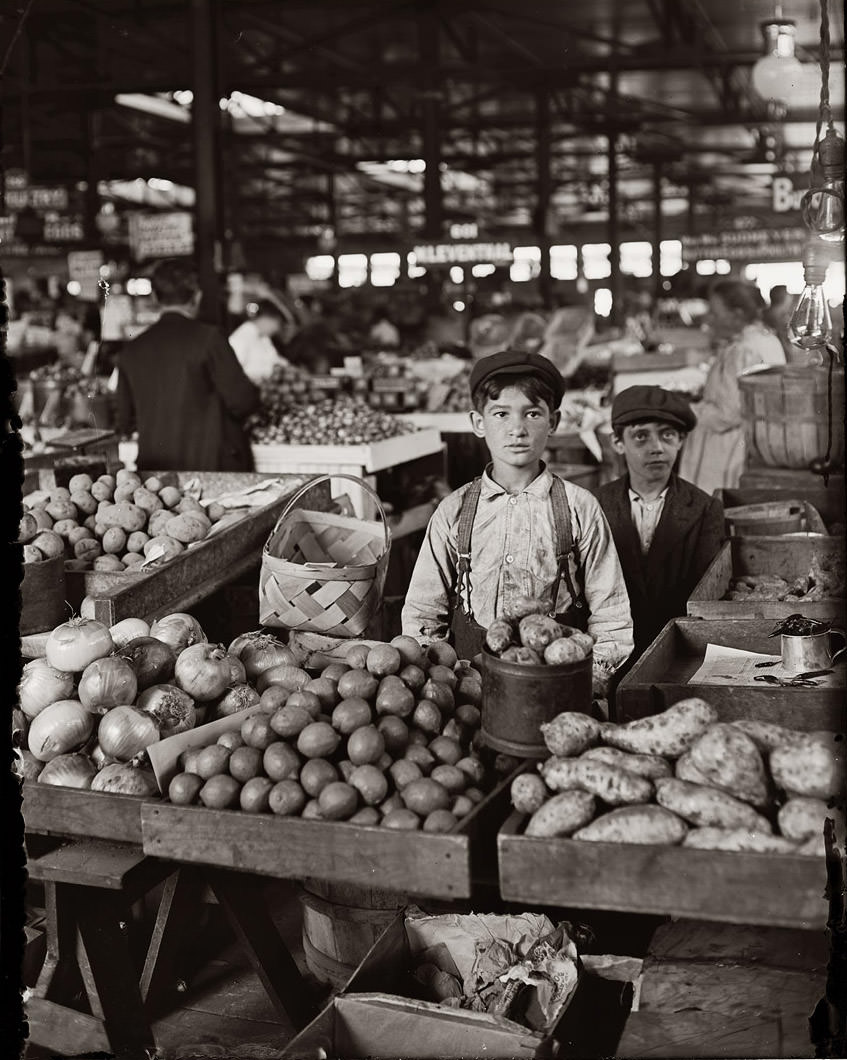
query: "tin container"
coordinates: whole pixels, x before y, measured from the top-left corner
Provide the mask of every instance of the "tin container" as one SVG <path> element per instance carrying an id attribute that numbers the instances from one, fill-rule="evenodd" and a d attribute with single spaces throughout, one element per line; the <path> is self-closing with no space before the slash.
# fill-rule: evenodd
<path id="1" fill-rule="evenodd" d="M 485 743 L 497 751 L 521 758 L 545 758 L 550 756 L 539 727 L 564 711 L 590 713 L 592 698 L 593 653 L 578 662 L 556 665 L 536 665 L 504 661 L 483 649 L 482 656 L 482 689 L 481 734 Z"/>

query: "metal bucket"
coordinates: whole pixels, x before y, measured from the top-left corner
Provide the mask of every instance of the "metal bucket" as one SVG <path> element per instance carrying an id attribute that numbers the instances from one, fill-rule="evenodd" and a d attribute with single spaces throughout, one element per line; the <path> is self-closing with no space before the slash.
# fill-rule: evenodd
<path id="1" fill-rule="evenodd" d="M 552 666 L 506 662 L 483 649 L 482 658 L 482 688 L 481 735 L 484 742 L 495 750 L 521 758 L 545 758 L 550 756 L 539 727 L 564 711 L 591 712 L 593 653 L 578 662 Z"/>

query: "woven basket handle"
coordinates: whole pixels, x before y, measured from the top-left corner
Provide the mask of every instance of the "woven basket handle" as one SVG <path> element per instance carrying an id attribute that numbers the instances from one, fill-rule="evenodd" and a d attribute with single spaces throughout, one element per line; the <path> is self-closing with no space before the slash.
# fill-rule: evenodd
<path id="1" fill-rule="evenodd" d="M 337 473 L 317 476 L 304 485 L 292 496 L 279 516 L 270 537 L 274 537 L 278 531 L 283 520 L 290 512 L 298 501 L 315 486 L 324 481 L 343 478 L 353 482 L 366 491 L 374 501 L 382 518 L 385 536 L 385 548 L 388 549 L 390 542 L 390 534 L 386 515 L 380 499 L 375 490 L 365 481 L 359 477 L 343 473 Z"/>

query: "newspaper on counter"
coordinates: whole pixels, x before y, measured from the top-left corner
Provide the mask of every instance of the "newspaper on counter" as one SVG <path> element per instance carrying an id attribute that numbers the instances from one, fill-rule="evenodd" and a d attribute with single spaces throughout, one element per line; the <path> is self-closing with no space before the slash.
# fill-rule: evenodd
<path id="1" fill-rule="evenodd" d="M 706 647 L 703 662 L 689 680 L 687 684 L 710 685 L 726 685 L 755 687 L 762 682 L 756 682 L 755 678 L 770 675 L 779 680 L 790 681 L 793 675 L 783 668 L 780 655 L 770 655 L 709 643 Z M 814 677 L 815 684 L 823 688 L 834 688 L 843 687 L 845 683 L 844 670 Z"/>

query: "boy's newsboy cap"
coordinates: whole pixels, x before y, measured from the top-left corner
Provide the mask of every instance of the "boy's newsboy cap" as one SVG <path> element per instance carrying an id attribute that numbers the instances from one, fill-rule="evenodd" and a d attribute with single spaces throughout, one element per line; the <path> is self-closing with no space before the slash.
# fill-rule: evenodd
<path id="1" fill-rule="evenodd" d="M 477 388 L 489 378 L 496 375 L 534 375 L 540 378 L 552 389 L 555 400 L 554 411 L 559 407 L 565 392 L 564 379 L 554 364 L 547 358 L 539 354 L 518 350 L 509 349 L 484 357 L 476 361 L 471 371 L 469 382 L 470 392 L 472 396 Z"/>
<path id="2" fill-rule="evenodd" d="M 641 421 L 656 420 L 668 423 L 686 432 L 691 431 L 696 424 L 697 419 L 688 401 L 680 395 L 658 386 L 636 385 L 621 391 L 613 400 L 611 415 L 612 428 L 617 428 Z"/>

